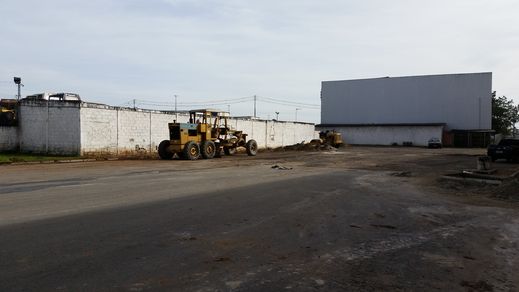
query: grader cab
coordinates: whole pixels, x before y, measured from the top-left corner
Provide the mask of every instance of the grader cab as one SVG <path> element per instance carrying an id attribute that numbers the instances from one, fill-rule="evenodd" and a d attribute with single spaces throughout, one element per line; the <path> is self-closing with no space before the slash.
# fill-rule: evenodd
<path id="1" fill-rule="evenodd" d="M 175 154 L 180 158 L 191 160 L 195 160 L 201 157 L 205 159 L 210 159 L 220 155 L 222 150 L 227 155 L 232 155 L 238 147 L 245 147 L 246 151 L 249 156 L 256 156 L 258 147 L 255 140 L 247 140 L 247 135 L 241 131 L 231 130 L 228 124 L 229 113 L 215 110 L 202 109 L 189 111 L 189 123 L 179 123 L 176 121 L 168 124 L 169 132 L 169 140 L 165 140 L 160 143 L 158 149 L 160 159 L 172 159 Z"/>

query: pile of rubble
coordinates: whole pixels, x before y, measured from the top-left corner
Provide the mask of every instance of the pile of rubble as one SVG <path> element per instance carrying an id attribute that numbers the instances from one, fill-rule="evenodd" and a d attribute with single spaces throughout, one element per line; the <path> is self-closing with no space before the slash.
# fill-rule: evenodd
<path id="1" fill-rule="evenodd" d="M 318 139 L 314 140 L 313 140 L 309 143 L 305 143 L 305 141 L 302 142 L 297 144 L 282 147 L 276 148 L 275 147 L 274 151 L 337 151 L 337 148 L 330 145 L 326 143 L 323 143 Z"/>

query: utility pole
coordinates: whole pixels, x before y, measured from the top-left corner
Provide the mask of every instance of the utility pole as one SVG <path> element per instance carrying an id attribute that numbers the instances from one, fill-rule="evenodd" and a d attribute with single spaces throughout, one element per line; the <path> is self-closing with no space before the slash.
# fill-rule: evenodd
<path id="1" fill-rule="evenodd" d="M 230 104 L 228 104 L 227 107 L 229 115 L 230 115 Z"/>
<path id="2" fill-rule="evenodd" d="M 276 116 L 276 122 L 278 120 L 279 112 L 277 111 L 275 112 Z"/>
<path id="3" fill-rule="evenodd" d="M 254 119 L 256 116 L 256 107 L 257 97 L 258 96 L 254 95 Z"/>
<path id="4" fill-rule="evenodd" d="M 175 120 L 178 120 L 177 105 L 177 96 L 175 93 L 174 98 L 174 104 L 175 116 Z"/>
<path id="5" fill-rule="evenodd" d="M 302 109 L 299 108 L 296 108 L 295 111 L 295 121 L 297 122 L 298 111 Z"/>
<path id="6" fill-rule="evenodd" d="M 133 109 L 136 110 L 136 99 L 133 99 Z"/>

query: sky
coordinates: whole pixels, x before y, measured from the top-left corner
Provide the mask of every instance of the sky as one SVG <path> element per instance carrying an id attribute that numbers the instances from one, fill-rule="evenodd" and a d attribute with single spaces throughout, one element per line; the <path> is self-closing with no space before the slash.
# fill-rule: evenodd
<path id="1" fill-rule="evenodd" d="M 87 1 L 65 0 L 0 0 L 0 97 L 12 98 L 17 93 L 11 77 L 21 76 L 24 84 L 22 96 L 42 92 L 78 92 L 83 100 L 114 105 L 130 105 L 133 99 L 156 103 L 162 109 L 171 111 L 175 94 L 179 109 L 189 109 L 187 104 L 228 100 L 230 105 L 218 105 L 223 110 L 230 109 L 232 115 L 253 115 L 252 95 L 264 98 L 257 102 L 257 116 L 273 119 L 278 111 L 280 120 L 297 120 L 320 123 L 319 107 L 265 102 L 268 98 L 312 105 L 320 105 L 321 81 L 396 76 L 477 72 L 493 72 L 493 90 L 519 102 L 519 1 L 511 0 L 429 0 L 365 0 L 361 1 L 343 0 L 313 1 L 308 0 L 260 1 L 234 0 L 91 0 Z M 237 104 L 231 100 L 247 97 Z"/>

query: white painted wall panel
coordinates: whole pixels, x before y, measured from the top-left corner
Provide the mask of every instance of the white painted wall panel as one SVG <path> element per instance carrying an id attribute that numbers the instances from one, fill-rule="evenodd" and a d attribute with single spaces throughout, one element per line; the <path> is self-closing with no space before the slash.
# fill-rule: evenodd
<path id="1" fill-rule="evenodd" d="M 83 154 L 92 152 L 103 153 L 117 153 L 117 130 L 118 112 L 112 109 L 96 108 L 82 107 L 80 112 L 81 130 L 81 151 Z"/>
<path id="2" fill-rule="evenodd" d="M 480 129 L 491 129 L 491 107 L 492 73 L 475 73 L 471 74 L 458 74 L 400 77 L 336 81 L 322 81 L 321 105 L 321 124 L 385 124 L 408 123 L 446 123 L 448 129 L 463 129 L 467 130 Z"/>
<path id="3" fill-rule="evenodd" d="M 0 151 L 12 151 L 17 150 L 18 146 L 18 128 L 16 127 L 10 127 L 0 126 Z"/>
<path id="4" fill-rule="evenodd" d="M 80 150 L 80 123 L 79 104 L 77 103 L 54 101 L 24 101 L 20 103 L 19 112 L 19 141 L 21 151 L 26 152 L 43 153 L 63 155 L 79 154 Z"/>

